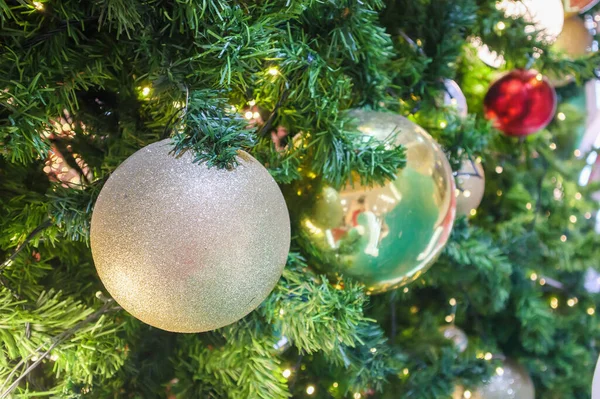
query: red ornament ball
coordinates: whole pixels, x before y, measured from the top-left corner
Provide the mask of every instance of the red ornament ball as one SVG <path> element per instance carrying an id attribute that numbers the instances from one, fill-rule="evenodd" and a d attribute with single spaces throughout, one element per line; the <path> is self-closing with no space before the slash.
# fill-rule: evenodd
<path id="1" fill-rule="evenodd" d="M 552 120 L 556 112 L 557 102 L 556 92 L 547 79 L 534 70 L 522 70 L 518 69 L 510 72 L 493 84 L 486 95 L 484 102 L 486 117 L 494 122 L 496 128 L 510 136 L 526 136 L 545 128 Z"/>

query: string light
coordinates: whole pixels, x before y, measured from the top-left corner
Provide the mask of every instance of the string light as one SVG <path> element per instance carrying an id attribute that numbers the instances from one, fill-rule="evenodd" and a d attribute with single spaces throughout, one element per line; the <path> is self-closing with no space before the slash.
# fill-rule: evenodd
<path id="1" fill-rule="evenodd" d="M 288 378 L 290 377 L 292 373 L 290 369 L 285 369 L 282 373 L 283 377 L 287 379 Z"/>
<path id="2" fill-rule="evenodd" d="M 542 277 L 539 281 L 540 285 L 543 286 L 546 284 L 546 280 L 543 278 Z"/>
<path id="3" fill-rule="evenodd" d="M 468 390 L 465 390 L 463 394 L 463 397 L 466 399 L 470 399 L 472 397 L 472 393 Z"/>
<path id="4" fill-rule="evenodd" d="M 585 214 L 585 218 L 589 220 L 590 218 L 591 220 L 592 214 L 589 212 L 588 212 Z"/>
<path id="5" fill-rule="evenodd" d="M 532 209 L 532 205 L 531 203 L 527 203 L 526 206 L 527 209 L 530 210 Z"/>
<path id="6" fill-rule="evenodd" d="M 248 105 L 252 107 L 256 105 L 256 101 L 254 100 L 252 100 L 248 102 Z"/>
<path id="7" fill-rule="evenodd" d="M 477 210 L 476 209 L 472 209 L 470 212 L 471 217 L 472 216 L 475 216 L 477 214 Z"/>
<path id="8" fill-rule="evenodd" d="M 567 304 L 569 307 L 573 307 L 576 303 L 576 301 L 575 300 L 571 298 L 572 299 L 567 300 Z"/>
<path id="9" fill-rule="evenodd" d="M 541 82 L 542 80 L 543 82 L 543 75 L 540 73 L 536 75 L 536 79 Z"/>
<path id="10" fill-rule="evenodd" d="M 371 348 L 370 351 L 372 353 L 376 353 L 377 351 L 377 349 L 375 348 Z"/>
<path id="11" fill-rule="evenodd" d="M 503 167 L 501 166 L 497 166 L 495 169 L 496 173 L 499 174 L 503 173 Z"/>
<path id="12" fill-rule="evenodd" d="M 503 195 L 503 194 L 502 190 L 498 190 L 496 194 L 498 195 L 496 196 L 500 196 L 499 197 Z"/>
<path id="13" fill-rule="evenodd" d="M 506 24 L 502 21 L 501 21 L 497 23 L 496 28 L 501 31 L 505 29 L 506 28 Z"/>
<path id="14" fill-rule="evenodd" d="M 471 196 L 471 192 L 469 190 L 465 190 L 463 193 L 463 194 L 465 198 L 469 198 Z"/>
<path id="15" fill-rule="evenodd" d="M 533 281 L 536 281 L 538 278 L 538 276 L 535 272 L 530 275 L 530 279 Z"/>
<path id="16" fill-rule="evenodd" d="M 267 72 L 269 72 L 267 73 L 273 76 L 275 76 L 279 74 L 279 70 L 277 68 L 273 67 L 269 68 Z"/>
<path id="17" fill-rule="evenodd" d="M 309 396 L 310 395 L 314 394 L 315 390 L 315 387 L 313 385 L 309 385 L 308 387 L 307 385 L 306 392 Z"/>
<path id="18" fill-rule="evenodd" d="M 595 309 L 590 307 L 590 308 L 587 309 L 588 316 L 589 314 L 590 316 L 595 314 Z"/>
<path id="19" fill-rule="evenodd" d="M 410 312 L 413 314 L 414 314 L 418 313 L 419 309 L 417 306 L 413 306 L 410 308 Z"/>
<path id="20" fill-rule="evenodd" d="M 573 222 L 573 224 L 577 222 L 577 217 L 575 215 L 571 215 L 569 219 L 572 224 Z"/>
<path id="21" fill-rule="evenodd" d="M 575 194 L 575 198 L 578 200 L 581 200 L 582 198 L 582 194 L 578 192 Z"/>
<path id="22" fill-rule="evenodd" d="M 404 293 L 408 293 L 409 292 L 409 288 L 405 287 L 403 290 Z"/>
<path id="23" fill-rule="evenodd" d="M 492 360 L 493 356 L 490 352 L 488 352 L 484 355 L 484 359 L 488 361 Z"/>
<path id="24" fill-rule="evenodd" d="M 501 367 L 497 367 L 496 370 L 496 374 L 500 376 L 503 376 L 504 374 L 504 369 Z"/>
<path id="25" fill-rule="evenodd" d="M 282 307 L 279 311 L 279 315 L 282 316 L 286 313 L 285 312 L 283 308 Z"/>
<path id="26" fill-rule="evenodd" d="M 554 151 L 555 149 L 556 151 L 557 145 L 555 143 L 551 143 L 549 146 L 550 149 Z"/>
<path id="27" fill-rule="evenodd" d="M 258 112 L 254 112 L 252 115 L 252 116 L 254 119 L 258 119 L 260 117 L 260 113 Z"/>
<path id="28" fill-rule="evenodd" d="M 409 375 L 409 370 L 408 368 L 404 368 L 403 370 L 403 374 L 406 376 Z"/>
<path id="29" fill-rule="evenodd" d="M 574 153 L 575 157 L 580 157 L 581 155 L 581 151 L 579 149 L 575 149 L 577 150 L 574 150 Z"/>
<path id="30" fill-rule="evenodd" d="M 335 388 L 338 388 L 339 386 L 340 385 L 336 382 L 334 382 L 332 386 Z"/>
<path id="31" fill-rule="evenodd" d="M 449 315 L 445 317 L 445 321 L 448 323 L 450 323 L 454 320 L 454 316 L 453 315 Z"/>
<path id="32" fill-rule="evenodd" d="M 149 95 L 151 90 L 150 87 L 144 87 L 142 90 L 142 94 L 143 96 L 147 96 Z"/>
<path id="33" fill-rule="evenodd" d="M 38 1 L 34 1 L 33 4 L 33 5 L 35 8 L 35 9 L 40 11 L 44 9 L 44 7 L 43 3 L 42 3 Z"/>
<path id="34" fill-rule="evenodd" d="M 550 305 L 552 309 L 557 309 L 559 305 L 558 299 L 556 297 L 552 297 L 554 298 L 551 298 Z"/>
<path id="35" fill-rule="evenodd" d="M 440 123 L 440 127 L 443 129 L 447 127 L 447 122 L 443 121 L 441 122 Z"/>
<path id="36" fill-rule="evenodd" d="M 449 301 L 449 304 L 452 306 L 456 306 L 457 302 L 455 298 L 451 298 Z"/>
<path id="37" fill-rule="evenodd" d="M 564 121 L 566 119 L 566 115 L 564 113 L 560 112 L 557 115 L 557 119 L 561 120 L 559 121 Z"/>
<path id="38" fill-rule="evenodd" d="M 560 238 L 561 242 L 563 242 L 563 243 L 567 241 L 567 237 L 566 235 L 562 235 Z"/>
<path id="39" fill-rule="evenodd" d="M 359 393 L 358 392 L 354 393 L 354 396 L 353 394 L 354 399 L 359 399 L 363 396 Z"/>
<path id="40" fill-rule="evenodd" d="M 250 120 L 251 118 L 252 120 L 253 113 L 250 111 L 246 111 L 248 112 L 245 112 L 244 116 L 245 118 Z"/>

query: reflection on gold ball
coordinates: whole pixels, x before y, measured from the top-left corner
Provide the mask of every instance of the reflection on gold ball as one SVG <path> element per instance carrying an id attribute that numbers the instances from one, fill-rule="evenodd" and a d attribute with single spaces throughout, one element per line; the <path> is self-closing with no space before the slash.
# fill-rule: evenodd
<path id="1" fill-rule="evenodd" d="M 467 160 L 463 162 L 461 169 L 457 172 L 456 176 L 457 216 L 470 216 L 479 206 L 483 198 L 485 189 L 485 174 L 482 166 L 480 162 Z"/>
<path id="2" fill-rule="evenodd" d="M 144 322 L 165 330 L 179 332 L 198 332 L 212 330 L 235 322 L 256 308 L 271 291 L 279 279 L 288 254 L 290 238 L 289 218 L 285 202 L 278 186 L 263 166 L 248 154 L 240 152 L 238 156 L 239 166 L 232 170 L 220 170 L 193 163 L 193 155 L 189 151 L 178 157 L 168 154 L 171 148 L 168 139 L 145 147 L 131 156 L 116 170 L 105 184 L 96 202 L 91 225 L 91 248 L 98 273 L 107 290 L 123 308 Z"/>
<path id="3" fill-rule="evenodd" d="M 390 290 L 415 280 L 433 264 L 446 243 L 455 218 L 454 180 L 450 166 L 443 152 L 437 144 L 422 128 L 403 117 L 395 114 L 365 111 L 354 111 L 351 115 L 357 119 L 358 130 L 364 134 L 383 140 L 395 134 L 396 143 L 404 145 L 407 151 L 407 167 L 397 172 L 397 178 L 381 186 L 370 188 L 362 187 L 356 182 L 335 195 L 331 193 L 332 188 L 326 188 L 320 198 L 327 198 L 331 217 L 324 219 L 323 204 L 318 201 L 311 211 L 302 217 L 300 229 L 304 243 L 316 258 L 314 264 L 329 268 L 328 272 L 335 276 L 342 275 L 352 277 L 364 283 L 370 292 L 377 293 Z M 338 213 L 341 206 L 343 213 L 341 218 Z"/>

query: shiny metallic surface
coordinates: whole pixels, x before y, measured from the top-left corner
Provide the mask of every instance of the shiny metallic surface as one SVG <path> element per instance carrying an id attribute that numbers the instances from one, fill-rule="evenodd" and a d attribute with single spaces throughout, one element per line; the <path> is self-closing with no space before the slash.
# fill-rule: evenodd
<path id="1" fill-rule="evenodd" d="M 193 157 L 189 151 L 176 158 L 168 153 L 171 149 L 168 139 L 145 147 L 128 158 L 109 178 L 98 197 L 93 214 L 91 228 L 91 248 L 97 271 L 107 290 L 122 307 L 143 322 L 165 330 L 179 332 L 198 332 L 212 330 L 235 322 L 256 308 L 269 294 L 279 279 L 286 262 L 290 241 L 290 224 L 287 208 L 278 186 L 263 166 L 248 154 L 240 152 L 238 159 L 240 165 L 232 170 L 220 170 L 192 163 Z"/>
<path id="2" fill-rule="evenodd" d="M 455 346 L 461 353 L 465 352 L 468 346 L 468 338 L 466 334 L 463 330 L 459 328 L 454 325 L 448 325 L 441 328 L 440 330 L 444 337 L 449 340 L 453 342 Z"/>
<path id="3" fill-rule="evenodd" d="M 394 134 L 396 143 L 404 145 L 407 151 L 407 166 L 398 172 L 396 179 L 378 187 L 367 188 L 355 183 L 338 192 L 329 187 L 322 192 L 311 212 L 301 219 L 301 232 L 322 255 L 323 268 L 334 275 L 349 276 L 365 284 L 369 292 L 378 293 L 394 289 L 417 279 L 433 264 L 447 241 L 455 218 L 455 197 L 454 180 L 450 166 L 441 148 L 422 128 L 403 117 L 395 114 L 367 111 L 355 111 L 351 114 L 357 119 L 359 132 L 383 140 Z"/>
<path id="4" fill-rule="evenodd" d="M 469 159 L 463 162 L 461 169 L 456 173 L 456 178 L 457 216 L 473 216 L 480 204 L 484 196 L 485 188 L 485 175 L 483 167 L 479 160 L 470 161 Z"/>

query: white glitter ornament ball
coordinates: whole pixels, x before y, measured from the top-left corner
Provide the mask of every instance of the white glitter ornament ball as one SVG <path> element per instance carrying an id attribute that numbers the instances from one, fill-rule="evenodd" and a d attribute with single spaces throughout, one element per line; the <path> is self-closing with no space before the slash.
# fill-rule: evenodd
<path id="1" fill-rule="evenodd" d="M 145 147 L 128 158 L 112 175 L 105 184 L 97 200 L 91 221 L 91 249 L 98 273 L 107 290 L 123 308 L 142 321 L 155 327 L 174 332 L 201 332 L 215 329 L 235 322 L 256 308 L 269 294 L 279 279 L 286 262 L 290 240 L 290 225 L 287 207 L 278 186 L 264 167 L 247 153 L 240 152 L 237 159 L 240 165 L 231 170 L 209 168 L 204 164 L 193 164 L 193 154 L 188 151 L 178 157 L 170 155 L 171 145 L 167 139 Z"/>

